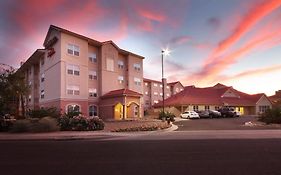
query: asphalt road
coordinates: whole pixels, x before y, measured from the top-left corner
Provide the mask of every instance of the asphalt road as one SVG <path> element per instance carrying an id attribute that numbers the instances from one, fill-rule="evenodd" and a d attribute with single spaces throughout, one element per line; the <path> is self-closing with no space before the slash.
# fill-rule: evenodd
<path id="1" fill-rule="evenodd" d="M 107 175 L 120 174 L 124 175 L 127 174 L 134 175 L 138 174 L 167 175 L 177 175 L 181 174 L 202 175 L 206 174 L 215 175 L 252 175 L 280 175 L 281 153 L 281 139 L 202 139 L 198 140 L 190 139 L 181 139 L 175 140 L 167 138 L 166 140 L 147 140 L 143 139 L 125 140 L 93 140 L 47 141 L 0 141 L 0 175 L 32 174 L 47 175 L 65 174 L 69 175 L 76 174 L 91 174 L 96 175 L 100 174 Z"/>
<path id="2" fill-rule="evenodd" d="M 203 119 L 183 120 L 175 123 L 178 127 L 178 131 L 202 130 L 242 130 L 271 129 L 281 129 L 280 126 L 273 125 L 261 126 L 244 126 L 245 122 L 250 122 L 248 121 L 257 122 L 257 118 L 253 116 L 241 116 L 243 117 L 233 118 L 223 118 Z"/>

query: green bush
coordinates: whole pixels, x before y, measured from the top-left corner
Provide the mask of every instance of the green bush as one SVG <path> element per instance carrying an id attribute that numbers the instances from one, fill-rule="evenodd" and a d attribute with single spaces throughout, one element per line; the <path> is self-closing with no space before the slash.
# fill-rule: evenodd
<path id="1" fill-rule="evenodd" d="M 159 119 L 161 120 L 165 120 L 169 122 L 167 123 L 171 122 L 174 122 L 175 121 L 174 117 L 175 119 L 175 115 L 173 113 L 166 111 L 160 111 L 159 115 Z"/>
<path id="2" fill-rule="evenodd" d="M 18 120 L 15 122 L 11 130 L 11 132 L 48 132 L 59 131 L 59 128 L 57 120 L 51 117 L 44 117 L 44 118 L 37 120 L 32 119 Z"/>
<path id="3" fill-rule="evenodd" d="M 267 124 L 275 123 L 277 124 L 281 124 L 281 108 L 277 107 L 275 108 L 273 108 L 268 110 L 260 116 L 259 121 L 265 122 Z"/>
<path id="4" fill-rule="evenodd" d="M 60 112 L 56 109 L 58 108 L 40 108 L 42 109 L 37 109 L 28 111 L 28 116 L 31 118 L 36 118 L 51 117 L 56 118 L 60 117 Z"/>
<path id="5" fill-rule="evenodd" d="M 69 117 L 65 115 L 59 118 L 59 125 L 61 129 L 61 130 L 84 131 L 104 130 L 104 122 L 100 119 L 97 117 L 89 117 L 81 115 L 70 117 Z"/>

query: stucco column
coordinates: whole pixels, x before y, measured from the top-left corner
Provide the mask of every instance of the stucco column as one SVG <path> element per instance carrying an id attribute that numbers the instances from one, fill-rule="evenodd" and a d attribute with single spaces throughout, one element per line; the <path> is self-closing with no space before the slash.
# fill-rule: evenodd
<path id="1" fill-rule="evenodd" d="M 127 108 L 126 95 L 124 97 L 123 112 L 123 119 L 124 121 L 127 117 Z"/>

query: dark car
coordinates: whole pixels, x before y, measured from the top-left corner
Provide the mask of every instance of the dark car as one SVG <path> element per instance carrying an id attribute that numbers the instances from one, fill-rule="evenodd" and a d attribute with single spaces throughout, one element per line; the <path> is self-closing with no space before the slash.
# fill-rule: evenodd
<path id="1" fill-rule="evenodd" d="M 222 116 L 220 112 L 215 110 L 211 110 L 207 111 L 209 112 L 209 117 L 212 118 L 218 118 Z"/>
<path id="2" fill-rule="evenodd" d="M 209 111 L 205 111 L 204 110 L 200 111 L 197 111 L 198 115 L 199 113 L 200 118 L 209 118 L 210 116 L 209 115 Z"/>
<path id="3" fill-rule="evenodd" d="M 219 113 L 220 112 L 222 117 L 239 117 L 239 114 L 235 112 L 236 111 L 232 108 L 231 108 L 226 107 L 224 108 L 219 109 Z"/>

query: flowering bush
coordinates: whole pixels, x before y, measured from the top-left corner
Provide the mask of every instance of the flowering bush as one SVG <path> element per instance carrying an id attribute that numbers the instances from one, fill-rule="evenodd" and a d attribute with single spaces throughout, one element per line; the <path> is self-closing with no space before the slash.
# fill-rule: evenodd
<path id="1" fill-rule="evenodd" d="M 85 116 L 80 114 L 80 115 L 69 117 L 65 115 L 59 118 L 59 123 L 61 130 L 65 130 L 80 131 L 88 131 L 99 130 L 103 130 L 104 128 L 104 122 L 100 119 L 97 117 L 91 117 Z"/>

